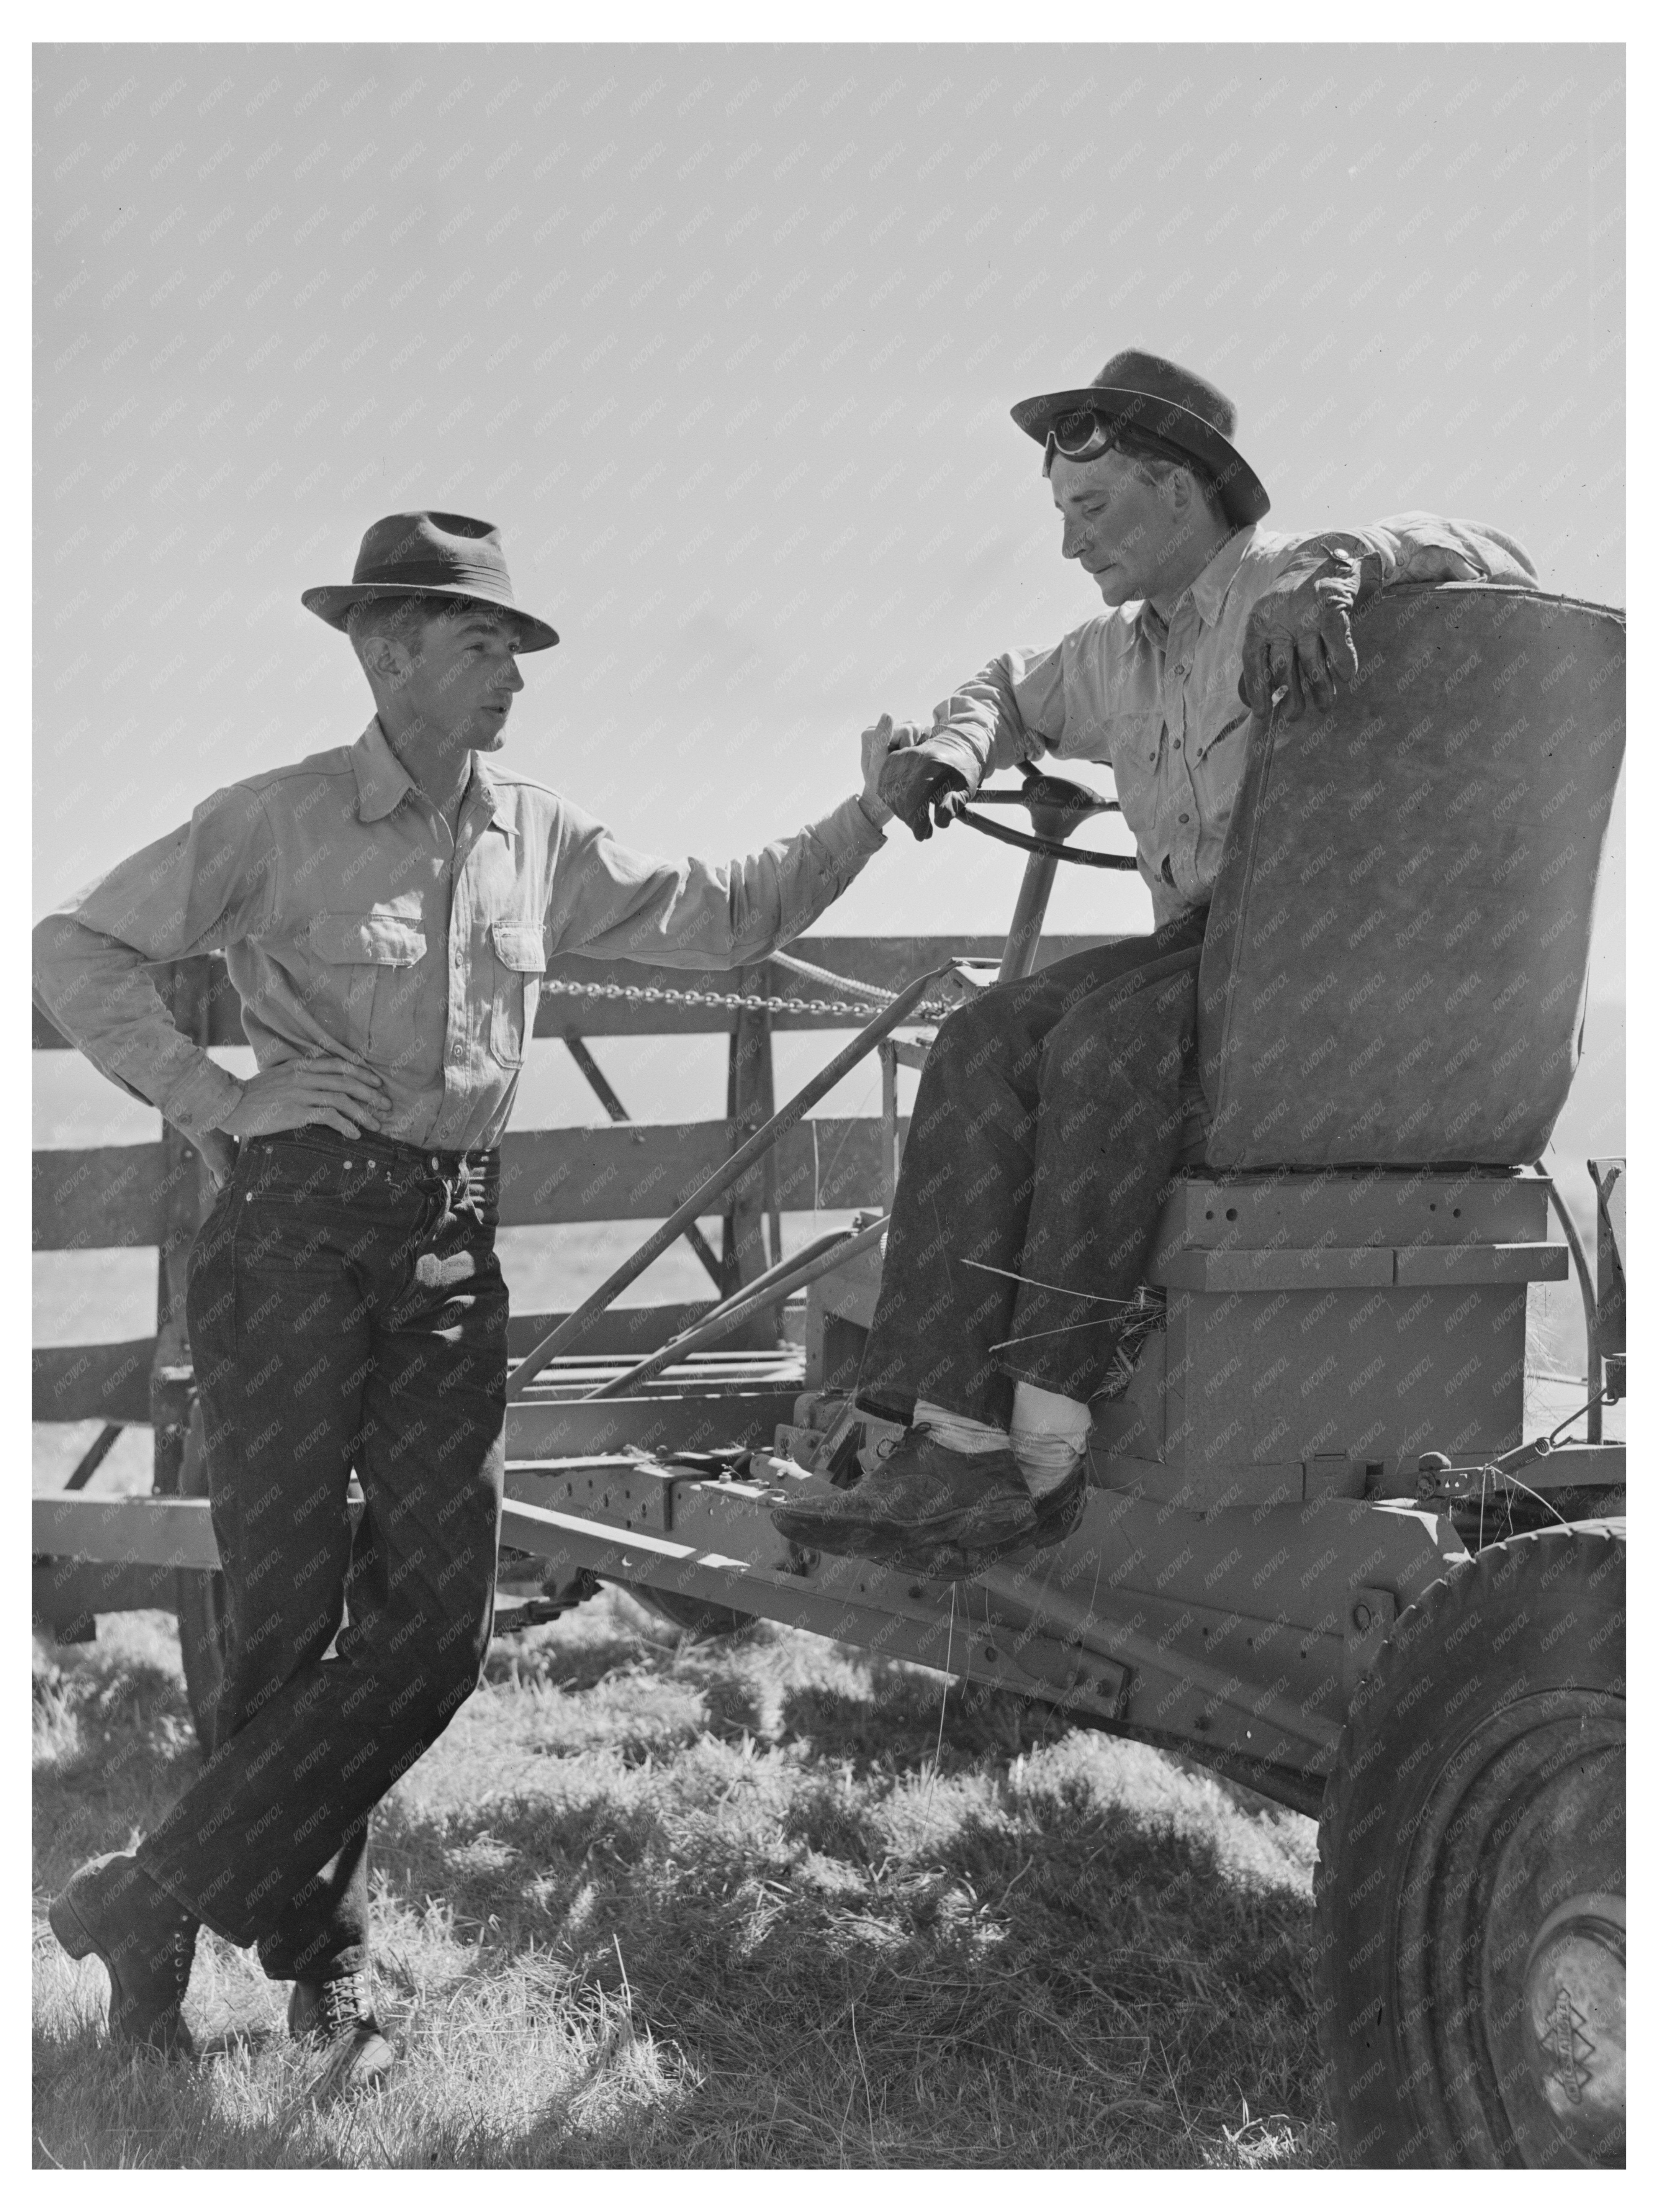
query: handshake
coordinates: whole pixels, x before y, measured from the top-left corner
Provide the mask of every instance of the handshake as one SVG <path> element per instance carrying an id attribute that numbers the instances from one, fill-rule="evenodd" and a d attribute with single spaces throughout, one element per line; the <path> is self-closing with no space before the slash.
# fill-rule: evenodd
<path id="1" fill-rule="evenodd" d="M 927 733 L 919 724 L 895 723 L 885 714 L 861 734 L 865 798 L 904 823 L 919 842 L 931 838 L 934 824 L 943 829 L 954 820 L 969 795 L 968 781 L 959 770 L 919 749 Z"/>

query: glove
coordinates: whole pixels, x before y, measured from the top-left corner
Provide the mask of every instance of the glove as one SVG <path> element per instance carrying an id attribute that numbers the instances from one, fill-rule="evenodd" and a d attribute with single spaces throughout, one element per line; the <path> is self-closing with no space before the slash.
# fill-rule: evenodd
<path id="1" fill-rule="evenodd" d="M 948 827 L 969 796 L 968 781 L 959 770 L 919 749 L 908 749 L 890 753 L 879 775 L 879 800 L 905 823 L 919 842 L 930 839 L 934 826 Z"/>
<path id="2" fill-rule="evenodd" d="M 1284 690 L 1284 718 L 1298 720 L 1308 696 L 1323 711 L 1333 702 L 1336 681 L 1352 682 L 1359 670 L 1351 619 L 1378 586 L 1366 578 L 1361 561 L 1348 550 L 1314 547 L 1301 556 L 1254 605 L 1246 627 L 1239 689 L 1241 700 L 1263 721 L 1269 716 L 1275 691 Z"/>

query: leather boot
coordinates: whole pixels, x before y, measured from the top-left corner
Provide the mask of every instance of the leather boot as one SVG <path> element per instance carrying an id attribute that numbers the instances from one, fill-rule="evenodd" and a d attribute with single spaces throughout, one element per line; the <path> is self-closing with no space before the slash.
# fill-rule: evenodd
<path id="1" fill-rule="evenodd" d="M 287 2012 L 290 2035 L 316 2045 L 326 2054 L 326 2063 L 313 2093 L 318 2101 L 356 2092 L 380 2082 L 394 2063 L 394 2055 L 373 2009 L 369 1977 L 365 1968 L 295 1982 Z"/>
<path id="2" fill-rule="evenodd" d="M 822 1552 L 887 1563 L 948 1547 L 981 1546 L 1028 1536 L 1037 1525 L 1037 1510 L 1011 1449 L 969 1455 L 948 1449 L 926 1428 L 911 1428 L 884 1462 L 848 1490 L 825 1486 L 818 1493 L 789 1497 L 772 1511 L 773 1523 L 791 1540 Z"/>
<path id="3" fill-rule="evenodd" d="M 98 1954 L 110 1978 L 109 2033 L 112 2041 L 147 2045 L 170 2057 L 192 2057 L 195 2045 L 179 2009 L 189 1984 L 198 1924 L 188 1911 L 147 1876 L 132 1854 L 107 1854 L 82 1865 L 49 1907 L 49 1921 L 56 1937 L 72 1958 Z"/>
<path id="4" fill-rule="evenodd" d="M 1078 1526 L 1088 1496 L 1086 1461 L 1081 1458 L 1073 1471 L 1035 1501 L 1034 1519 L 1029 1527 L 999 1536 L 975 1538 L 970 1534 L 948 1540 L 914 1539 L 892 1554 L 889 1563 L 902 1571 L 947 1581 L 971 1579 L 992 1564 L 1027 1559 L 1064 1541 Z"/>

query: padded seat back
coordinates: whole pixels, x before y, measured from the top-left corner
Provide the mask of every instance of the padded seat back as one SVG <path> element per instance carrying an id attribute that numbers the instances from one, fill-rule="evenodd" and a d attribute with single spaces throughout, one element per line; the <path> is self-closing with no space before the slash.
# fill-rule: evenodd
<path id="1" fill-rule="evenodd" d="M 1625 743 L 1625 618 L 1619 611 L 1531 591 L 1479 585 L 1401 588 L 1380 593 L 1355 624 L 1361 674 L 1327 711 L 1254 728 L 1212 905 L 1199 979 L 1199 1058 L 1210 1125 L 1204 1157 L 1211 1169 L 1530 1163 L 1539 1156 L 1564 1105 L 1581 1050 L 1589 940 L 1600 860 Z"/>

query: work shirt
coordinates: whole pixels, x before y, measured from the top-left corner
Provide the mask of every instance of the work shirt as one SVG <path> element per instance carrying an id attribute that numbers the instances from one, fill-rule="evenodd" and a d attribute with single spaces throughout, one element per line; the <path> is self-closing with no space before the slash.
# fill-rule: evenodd
<path id="1" fill-rule="evenodd" d="M 1356 531 L 1291 533 L 1251 526 L 1228 538 L 1177 602 L 1166 624 L 1148 601 L 1106 611 L 1045 649 L 1005 652 L 938 705 L 923 750 L 961 770 L 973 790 L 986 773 L 1048 752 L 1108 764 L 1158 925 L 1208 902 L 1243 769 L 1249 713 L 1238 695 L 1246 623 L 1254 605 L 1300 554 L 1314 548 L 1377 556 L 1383 583 L 1494 580 L 1532 585 L 1535 574 L 1516 546 L 1486 526 L 1411 512 Z"/>
<path id="2" fill-rule="evenodd" d="M 884 838 L 855 797 L 789 839 L 727 864 L 659 859 L 623 846 L 602 823 L 537 781 L 475 759 L 454 835 L 399 762 L 375 718 L 356 742 L 225 787 L 198 806 L 189 823 L 143 848 L 44 919 L 34 930 L 35 989 L 48 1012 L 95 1065 L 190 1136 L 217 1127 L 236 1107 L 243 1085 L 178 1031 L 142 964 L 222 949 L 260 1070 L 324 1051 L 366 1060 L 386 1082 L 392 1109 L 382 1135 L 448 1150 L 494 1146 L 507 1125 L 547 959 L 568 951 L 671 967 L 727 967 L 757 960 L 805 930 L 848 885 Z"/>

